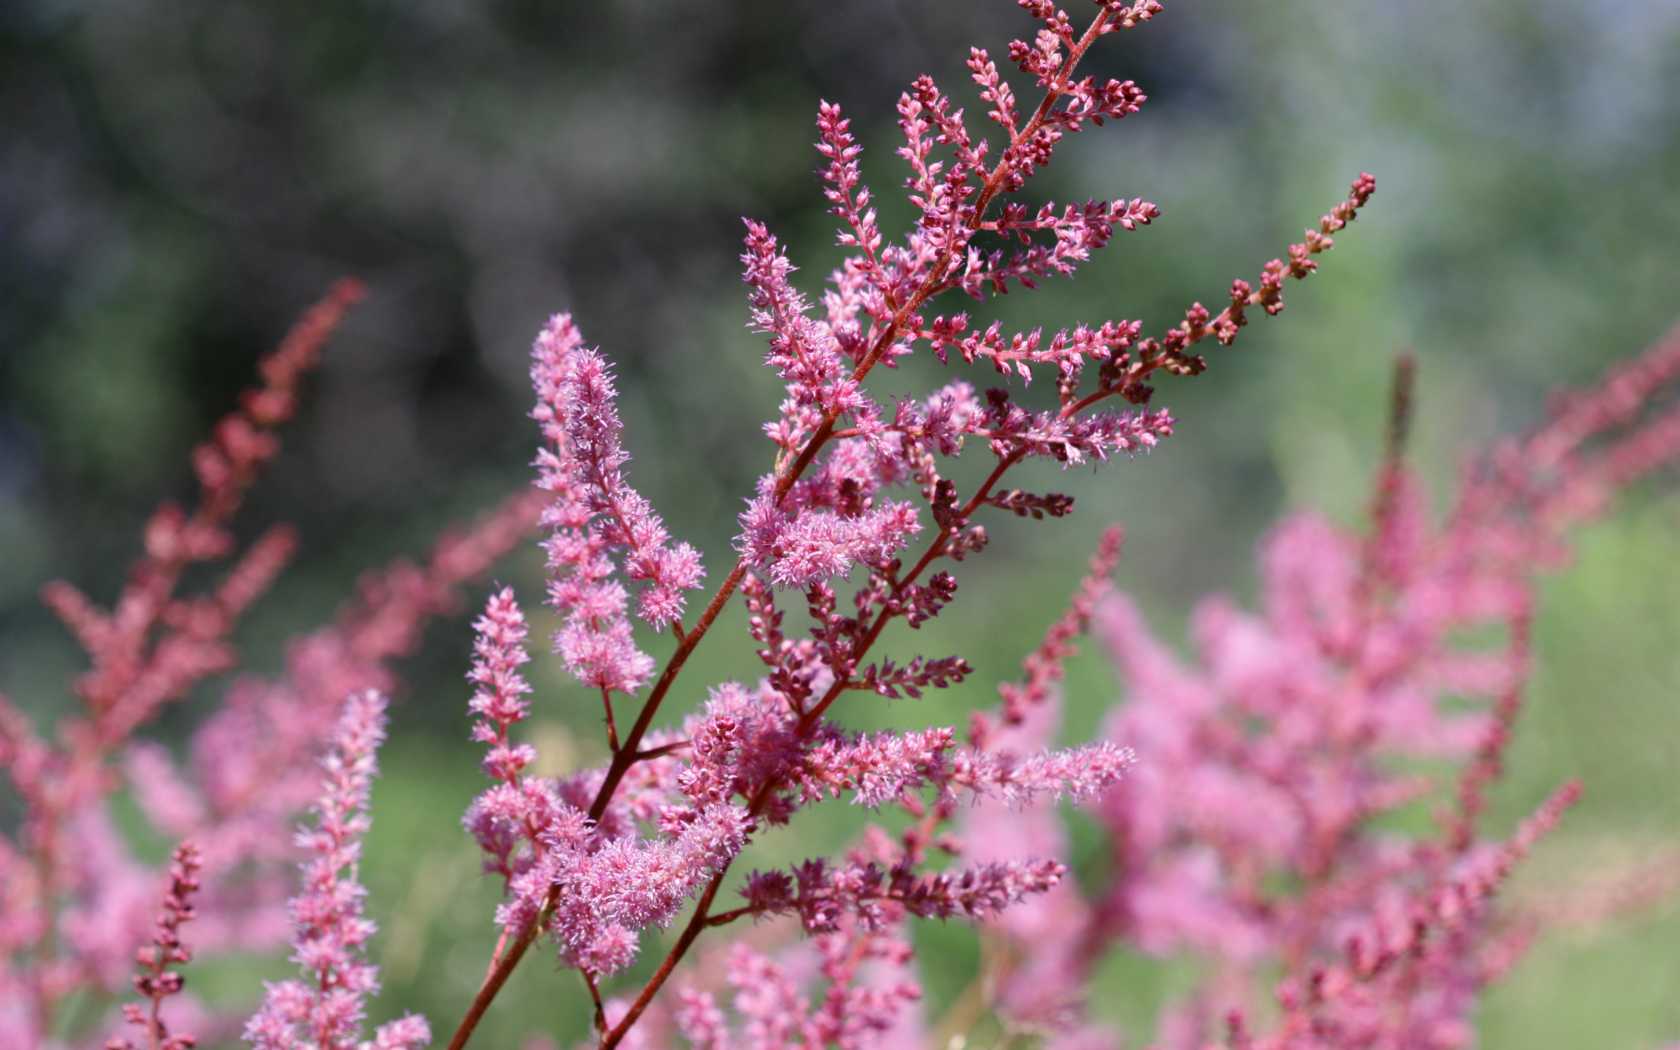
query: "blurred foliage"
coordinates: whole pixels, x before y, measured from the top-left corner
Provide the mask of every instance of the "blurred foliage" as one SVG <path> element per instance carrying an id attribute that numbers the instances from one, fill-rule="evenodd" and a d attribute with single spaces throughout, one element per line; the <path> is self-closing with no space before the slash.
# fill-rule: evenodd
<path id="1" fill-rule="evenodd" d="M 361 568 L 422 550 L 435 531 L 523 481 L 531 451 L 524 352 L 544 317 L 564 308 L 619 362 L 634 481 L 721 574 L 739 500 L 769 458 L 758 428 L 780 397 L 745 323 L 736 264 L 742 214 L 769 221 L 814 284 L 839 256 L 813 175 L 812 122 L 819 97 L 842 103 L 870 148 L 864 167 L 888 217 L 902 219 L 892 102 L 924 70 L 965 98 L 967 45 L 1001 51 L 1030 25 L 1004 0 L 14 0 L 0 7 L 0 689 L 49 718 L 80 656 L 34 602 L 40 582 L 61 575 L 109 601 L 155 501 L 191 494 L 185 451 L 230 404 L 255 359 L 336 275 L 359 273 L 373 292 L 331 349 L 279 465 L 254 494 L 244 527 L 291 519 L 306 537 L 299 563 L 252 617 L 243 641 L 253 667 L 275 668 L 284 638 L 327 617 Z M 971 307 L 1017 328 L 1139 316 L 1155 332 L 1273 257 L 1366 169 L 1379 176 L 1378 197 L 1279 318 L 1257 322 L 1196 381 L 1167 383 L 1158 395 L 1183 425 L 1155 455 L 1096 474 L 1042 472 L 1016 484 L 1076 492 L 1081 512 L 1065 522 L 998 522 L 995 549 L 962 576 L 966 599 L 913 640 L 930 653 L 964 652 L 981 672 L 954 694 L 857 714 L 858 723 L 959 721 L 1037 640 L 1109 519 L 1131 530 L 1121 578 L 1165 624 L 1210 589 L 1249 593 L 1253 541 L 1283 508 L 1318 507 L 1345 521 L 1358 515 L 1380 440 L 1383 391 L 1393 353 L 1415 347 L 1423 365 L 1415 459 L 1443 495 L 1458 458 L 1496 432 L 1534 423 L 1552 386 L 1584 381 L 1654 337 L 1680 309 L 1680 8 L 1667 0 L 1305 0 L 1281 5 L 1202 0 L 1096 49 L 1092 73 L 1136 79 L 1152 99 L 1135 118 L 1070 140 L 1029 193 L 1033 200 L 1145 196 L 1165 209 L 1154 227 L 1121 237 L 1074 281 Z M 1552 886 L 1673 839 L 1679 733 L 1675 498 L 1659 483 L 1587 538 L 1580 564 L 1550 587 L 1540 633 L 1542 667 L 1495 822 L 1505 828 L 1563 776 L 1585 775 L 1589 798 L 1553 844 Z M 434 628 L 396 721 L 368 864 L 391 989 L 380 1010 L 412 1006 L 451 1019 L 483 973 L 491 899 L 453 817 L 479 785 L 464 735 L 465 623 Z M 1486 1008 L 1485 1045 L 1649 1046 L 1680 1034 L 1673 914 L 1549 939 Z M 583 995 L 529 964 L 484 1039 L 507 1046 L 527 1029 L 553 1023 L 563 1043 L 584 1030 Z M 537 675 L 546 744 L 587 762 L 598 713 L 549 669 Z M 1119 959 L 1099 999 L 1134 1019 L 1183 975 Z M 974 970 L 972 935 L 930 930 L 930 1011 L 938 1012 Z M 1070 736 L 1090 732 L 1115 690 L 1099 659 L 1084 658 L 1071 673 Z M 754 672 L 735 617 L 691 666 L 689 703 L 710 680 Z M 842 811 L 805 841 L 765 843 L 777 858 L 843 842 L 860 816 Z M 215 995 L 248 992 L 245 970 L 190 977 Z M 887 383 L 923 386 L 936 368 L 915 362 Z M 534 596 L 535 559 L 503 569 Z M 163 730 L 177 736 L 209 692 Z"/>

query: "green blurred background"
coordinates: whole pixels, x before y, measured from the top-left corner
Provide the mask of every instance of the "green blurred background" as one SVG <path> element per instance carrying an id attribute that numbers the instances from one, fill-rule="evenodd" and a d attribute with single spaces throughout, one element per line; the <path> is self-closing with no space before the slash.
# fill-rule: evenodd
<path id="1" fill-rule="evenodd" d="M 742 215 L 765 220 L 790 247 L 811 292 L 838 258 L 809 147 L 818 98 L 842 103 L 869 149 L 863 164 L 892 230 L 905 220 L 892 104 L 914 75 L 929 71 L 978 115 L 962 64 L 972 43 L 997 53 L 1032 26 L 1007 0 L 12 0 L 0 6 L 0 689 L 44 719 L 59 710 L 81 655 L 34 598 L 42 581 L 62 576 L 109 602 L 157 500 L 191 495 L 185 455 L 297 314 L 338 275 L 358 273 L 372 290 L 324 361 L 281 461 L 255 492 L 241 528 L 290 519 L 305 536 L 297 564 L 251 616 L 241 639 L 252 667 L 273 670 L 286 636 L 325 620 L 363 568 L 423 550 L 434 533 L 524 481 L 533 444 L 524 365 L 531 335 L 560 308 L 619 362 L 633 480 L 721 575 L 739 502 L 770 457 L 759 429 L 780 397 L 747 322 L 737 267 Z M 1534 424 L 1549 392 L 1639 350 L 1680 314 L 1680 4 L 1670 0 L 1179 0 L 1152 24 L 1096 48 L 1090 72 L 1136 79 L 1151 99 L 1136 117 L 1068 140 L 1027 196 L 1033 201 L 1145 196 L 1165 212 L 1152 228 L 1122 236 L 1074 279 L 974 307 L 1017 328 L 1133 316 L 1156 332 L 1280 252 L 1369 169 L 1379 194 L 1278 319 L 1260 319 L 1198 379 L 1162 384 L 1180 432 L 1155 455 L 1098 472 L 1041 470 L 1015 484 L 1074 492 L 1079 512 L 1063 522 L 998 522 L 993 550 L 964 569 L 962 602 L 894 654 L 963 652 L 980 674 L 950 695 L 853 712 L 857 725 L 950 722 L 985 704 L 1060 607 L 1102 525 L 1119 519 L 1130 531 L 1120 578 L 1172 639 L 1196 596 L 1220 588 L 1251 597 L 1253 544 L 1280 511 L 1311 507 L 1354 522 L 1381 439 L 1383 395 L 1394 353 L 1412 347 L 1422 362 L 1414 457 L 1444 499 L 1458 459 L 1497 432 Z M 1577 564 L 1546 586 L 1538 678 L 1493 822 L 1503 832 L 1564 776 L 1584 776 L 1588 796 L 1533 866 L 1533 884 L 1555 888 L 1625 872 L 1676 843 L 1680 662 L 1677 505 L 1672 474 L 1633 492 L 1615 518 L 1586 532 Z M 415 1007 L 450 1025 L 482 975 L 494 899 L 455 820 L 479 784 L 463 711 L 469 634 L 462 621 L 433 626 L 395 715 L 367 868 L 388 989 L 378 1013 Z M 1549 938 L 1486 1006 L 1487 1047 L 1651 1047 L 1680 1035 L 1680 923 L 1665 909 Z M 585 1032 L 582 989 L 540 959 L 526 966 L 484 1034 L 487 1047 L 551 1026 L 564 1046 Z M 557 764 L 597 759 L 598 709 L 543 665 L 536 735 Z M 1105 971 L 1098 1010 L 1147 1039 L 1145 1017 L 1181 971 L 1121 959 Z M 971 935 L 925 930 L 932 1016 L 974 972 Z M 692 667 L 685 705 L 722 677 L 755 673 L 736 616 Z M 1089 733 L 1117 690 L 1101 660 L 1083 659 L 1070 678 L 1069 738 Z M 766 841 L 764 864 L 843 844 L 862 816 L 830 805 L 805 834 Z M 260 960 L 189 976 L 208 996 L 239 996 L 287 966 Z M 535 604 L 539 563 L 527 555 L 500 570 Z M 206 688 L 158 730 L 176 741 L 215 694 Z M 883 389 L 924 390 L 940 370 L 914 364 Z"/>

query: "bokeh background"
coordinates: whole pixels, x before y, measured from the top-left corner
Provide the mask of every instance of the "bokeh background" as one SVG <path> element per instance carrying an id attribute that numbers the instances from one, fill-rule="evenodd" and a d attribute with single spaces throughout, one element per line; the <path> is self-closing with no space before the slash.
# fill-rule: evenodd
<path id="1" fill-rule="evenodd" d="M 533 445 L 524 363 L 532 334 L 562 308 L 619 362 L 633 480 L 722 574 L 739 502 L 770 457 L 759 428 L 780 397 L 747 322 L 737 263 L 742 215 L 765 220 L 790 247 L 811 292 L 839 256 L 813 171 L 816 102 L 837 101 L 853 116 L 889 229 L 903 228 L 893 102 L 915 74 L 930 72 L 978 114 L 962 64 L 972 43 L 997 53 L 1032 26 L 1007 0 L 10 0 L 0 5 L 0 689 L 45 720 L 59 710 L 80 655 L 34 597 L 55 576 L 110 601 L 138 547 L 138 526 L 160 498 L 191 494 L 185 453 L 248 380 L 253 362 L 336 276 L 358 273 L 372 289 L 325 360 L 280 462 L 253 494 L 243 528 L 290 519 L 305 537 L 297 564 L 251 616 L 241 640 L 252 666 L 274 669 L 287 636 L 327 619 L 363 568 L 424 550 L 433 534 L 524 482 Z M 952 695 L 852 712 L 858 724 L 957 721 L 1011 671 L 1064 600 L 1103 524 L 1119 519 L 1130 532 L 1120 577 L 1170 638 L 1201 593 L 1253 594 L 1253 544 L 1280 512 L 1309 508 L 1357 521 L 1379 445 L 1391 359 L 1409 347 L 1422 361 L 1414 458 L 1444 500 L 1457 461 L 1497 432 L 1534 424 L 1552 387 L 1586 380 L 1654 339 L 1680 312 L 1680 4 L 1670 0 L 1178 0 L 1156 22 L 1096 49 L 1090 72 L 1136 79 L 1151 99 L 1136 117 L 1069 139 L 1028 195 L 1033 201 L 1145 196 L 1165 212 L 1152 228 L 1122 236 L 1074 279 L 977 307 L 1015 327 L 1133 316 L 1156 332 L 1281 251 L 1369 169 L 1379 194 L 1278 319 L 1259 320 L 1198 379 L 1162 384 L 1180 432 L 1156 454 L 1097 473 L 1041 471 L 1023 484 L 1075 493 L 1079 511 L 1067 521 L 998 524 L 995 547 L 963 574 L 964 599 L 919 638 L 931 654 L 965 653 L 981 672 Z M 1680 842 L 1680 520 L 1674 475 L 1634 491 L 1614 518 L 1585 532 L 1576 565 L 1546 585 L 1538 675 L 1493 825 L 1505 830 L 1564 776 L 1583 776 L 1588 796 L 1530 870 L 1533 892 L 1625 872 Z M 367 867 L 388 991 L 377 1010 L 422 1009 L 451 1024 L 483 973 L 494 900 L 455 821 L 478 784 L 464 713 L 468 631 L 460 620 L 432 628 L 396 714 Z M 1680 922 L 1659 907 L 1628 919 L 1552 934 L 1485 1006 L 1486 1047 L 1649 1047 L 1680 1036 Z M 586 1031 L 581 987 L 529 963 L 483 1035 L 503 1047 L 542 1027 L 566 1045 Z M 557 767 L 600 757 L 598 709 L 543 667 L 536 737 Z M 1185 980 L 1183 968 L 1121 958 L 1105 972 L 1097 1009 L 1146 1041 L 1152 1003 Z M 941 927 L 924 931 L 932 1015 L 974 974 L 973 937 Z M 1084 658 L 1069 680 L 1069 737 L 1088 734 L 1117 691 L 1100 658 Z M 743 634 L 726 628 L 692 669 L 690 704 L 708 681 L 754 672 Z M 203 969 L 188 978 L 210 997 L 236 997 L 288 968 L 273 959 Z M 861 815 L 830 806 L 804 837 L 766 842 L 770 861 L 843 844 Z M 502 568 L 535 604 L 539 564 L 529 555 Z M 179 740 L 212 687 L 158 728 Z M 914 366 L 892 382 L 924 388 L 934 372 Z"/>

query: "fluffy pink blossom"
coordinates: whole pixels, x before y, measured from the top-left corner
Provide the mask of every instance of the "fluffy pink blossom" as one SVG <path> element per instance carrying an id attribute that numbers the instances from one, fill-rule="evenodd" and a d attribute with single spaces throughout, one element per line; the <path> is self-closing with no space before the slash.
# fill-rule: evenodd
<path id="1" fill-rule="evenodd" d="M 371 1043 L 359 1039 L 367 997 L 378 990 L 377 967 L 365 961 L 365 947 L 377 926 L 361 912 L 365 892 L 355 876 L 362 838 L 371 822 L 367 812 L 373 779 L 377 776 L 376 751 L 384 736 L 386 700 L 370 691 L 350 698 L 336 727 L 332 747 L 321 763 L 326 775 L 315 807 L 316 825 L 298 832 L 298 844 L 314 856 L 303 867 L 303 888 L 289 903 L 294 934 L 292 959 L 300 965 L 306 977 L 269 984 L 262 1006 L 246 1025 L 245 1040 L 258 1050 L 405 1050 L 430 1043 L 430 1029 L 423 1017 L 409 1015 L 380 1027 Z"/>
<path id="2" fill-rule="evenodd" d="M 950 567 L 985 549 L 984 510 L 1062 517 L 1072 498 L 1007 488 L 1004 475 L 1027 458 L 1098 463 L 1152 449 L 1176 424 L 1165 410 L 1143 408 L 1153 373 L 1196 374 L 1206 363 L 1186 350 L 1208 336 L 1229 343 L 1251 304 L 1276 312 L 1283 277 L 1304 277 L 1374 188 L 1367 175 L 1304 242 L 1267 267 L 1260 292 L 1238 282 L 1219 317 L 1195 305 L 1181 326 L 1151 340 L 1136 321 L 1107 321 L 1044 335 L 970 331 L 967 314 L 929 316 L 929 299 L 959 289 L 975 296 L 1071 272 L 1116 232 L 1146 226 L 1159 212 L 1141 199 L 1032 209 L 1009 199 L 1049 157 L 1061 135 L 1133 113 L 1144 99 L 1134 83 L 1074 76 L 1080 58 L 1101 35 L 1148 20 L 1160 5 L 1105 3 L 1082 33 L 1050 5 L 1025 4 L 1045 28 L 1010 56 L 1038 80 L 1045 98 L 1024 116 L 992 61 L 976 51 L 969 67 L 1009 141 L 994 155 L 930 77 L 919 78 L 899 103 L 916 225 L 897 243 L 886 238 L 858 165 L 859 147 L 838 107 L 824 103 L 818 112 L 820 174 L 848 256 L 818 303 L 794 284 L 795 269 L 768 227 L 749 220 L 742 258 L 753 318 L 786 394 L 767 432 L 776 456 L 740 517 L 739 559 L 690 628 L 678 623 L 663 669 L 630 638 L 629 597 L 610 552 L 625 551 L 627 578 L 648 580 L 641 613 L 660 626 L 677 590 L 697 581 L 653 514 L 624 484 L 610 376 L 564 314 L 538 336 L 532 369 L 546 441 L 537 468 L 556 501 L 549 514 L 550 599 L 565 618 L 555 644 L 570 672 L 602 693 L 610 758 L 603 767 L 540 785 L 522 777 L 529 755 L 503 742 L 515 713 L 511 614 L 496 600 L 482 625 L 476 679 L 496 695 L 475 700 L 494 784 L 469 811 L 466 822 L 507 884 L 501 946 L 455 1041 L 460 1046 L 529 947 L 546 932 L 565 964 L 579 968 L 596 1005 L 603 1050 L 630 1039 L 660 989 L 704 931 L 750 916 L 796 913 L 811 932 L 880 931 L 904 916 L 984 916 L 1056 886 L 1066 868 L 1053 857 L 1016 857 L 929 871 L 928 852 L 955 848 L 946 828 L 966 800 L 986 795 L 1023 808 L 1042 795 L 1092 799 L 1116 783 L 1134 760 L 1128 748 L 1104 741 L 1073 749 L 993 750 L 979 721 L 970 744 L 957 745 L 953 728 L 860 736 L 839 726 L 836 707 L 852 698 L 913 696 L 963 683 L 973 669 L 962 656 L 893 655 L 882 641 L 895 620 L 917 629 L 952 602 L 959 585 Z M 843 793 L 866 806 L 900 808 L 913 822 L 896 844 L 876 830 L 869 848 L 840 864 L 821 859 L 749 878 L 746 905 L 724 910 L 718 895 L 735 857 L 754 836 L 821 798 Z M 765 673 L 756 686 L 727 682 L 679 729 L 659 730 L 655 719 L 684 665 L 739 587 Z M 1025 407 L 1005 388 L 978 393 L 961 379 L 888 409 L 869 394 L 868 375 L 925 345 L 940 359 L 989 360 L 1007 379 L 1054 375 L 1056 407 Z M 688 900 L 696 902 L 663 963 L 621 1012 L 598 982 L 636 958 L 640 929 L 673 921 Z M 1002 718 L 1011 727 L 1043 700 L 1054 666 L 1093 610 L 1095 583 L 1052 634 Z M 977 485 L 945 477 L 946 462 L 967 447 L 989 451 L 993 466 Z M 699 1043 L 725 1040 L 713 1002 L 690 997 L 684 1023 Z M 626 729 L 609 693 L 636 693 L 653 681 Z M 809 629 L 784 632 L 782 600 L 802 598 Z M 805 1038 L 778 1027 L 768 1041 Z"/>
<path id="3" fill-rule="evenodd" d="M 698 586 L 703 574 L 697 552 L 687 543 L 672 544 L 660 518 L 626 482 L 621 467 L 627 458 L 619 443 L 615 391 L 606 362 L 595 351 L 583 349 L 581 336 L 567 314 L 554 317 L 534 345 L 532 375 L 539 399 L 534 414 L 549 445 L 538 454 L 539 484 L 557 497 L 542 521 L 554 530 L 546 544 L 552 573 L 549 600 L 567 619 L 556 638 L 556 650 L 579 680 L 604 691 L 637 692 L 653 668 L 653 660 L 633 645 L 626 613 L 630 596 L 613 577 L 617 569 L 608 551 L 623 549 L 625 578 L 646 583 L 637 600 L 638 615 L 657 628 L 678 622 L 684 605 L 683 590 Z"/>
<path id="4" fill-rule="evenodd" d="M 350 686 L 386 683 L 382 661 L 412 646 L 419 622 L 448 606 L 456 585 L 508 549 L 536 516 L 530 500 L 518 500 L 471 535 L 441 542 L 430 570 L 400 569 L 383 578 L 358 617 L 294 650 L 287 683 L 275 688 L 237 679 L 224 706 L 195 735 L 193 768 L 181 770 L 165 750 L 133 735 L 202 677 L 230 668 L 235 656 L 226 635 L 287 559 L 297 537 L 286 527 L 271 528 L 246 550 L 215 586 L 198 596 L 175 593 L 188 567 L 234 553 L 229 523 L 261 469 L 279 448 L 272 429 L 293 415 L 301 382 L 347 309 L 361 294 L 359 282 L 338 284 L 258 367 L 263 381 L 193 454 L 200 500 L 191 512 L 167 503 L 146 523 L 143 556 L 133 565 L 128 584 L 109 611 L 99 609 L 68 583 L 48 584 L 43 596 L 88 652 L 92 668 L 74 683 L 81 710 L 48 739 L 0 697 L 0 762 L 25 811 L 16 838 L 0 840 L 7 891 L 0 899 L 0 1019 L 14 1046 L 35 1047 L 60 1025 L 58 1007 L 72 993 L 111 996 L 122 986 L 133 951 L 150 937 L 158 873 L 137 859 L 106 808 L 106 798 L 127 779 L 145 817 L 170 838 L 192 837 L 201 853 L 193 942 L 200 954 L 284 943 L 282 864 L 291 862 L 286 830 L 314 791 L 295 790 Z M 219 1029 L 215 1020 L 193 1027 L 202 1033 Z"/>
<path id="5" fill-rule="evenodd" d="M 882 1035 L 894 1027 L 905 1007 L 920 998 L 921 990 L 908 973 L 912 951 L 900 928 L 871 929 L 849 919 L 840 929 L 813 937 L 809 949 L 771 957 L 739 943 L 729 948 L 722 962 L 723 979 L 733 991 L 726 1013 L 713 991 L 689 986 L 679 989 L 680 1004 L 675 1012 L 676 1027 L 694 1050 L 726 1050 L 733 1047 L 770 1050 L 779 1048 L 833 1046 L 845 1050 L 861 1050 L 878 1045 Z"/>
<path id="6" fill-rule="evenodd" d="M 388 662 L 414 651 L 426 620 L 457 608 L 459 584 L 479 576 L 530 532 L 542 507 L 542 494 L 532 491 L 511 498 L 467 529 L 442 537 L 422 567 L 399 561 L 383 571 L 364 574 L 357 601 L 347 604 L 335 623 L 291 642 L 284 674 L 275 682 L 244 674 L 229 685 L 221 706 L 194 732 L 186 762 L 178 766 L 162 749 L 141 741 L 124 754 L 124 769 L 147 818 L 170 835 L 192 837 L 205 858 L 194 941 L 201 955 L 231 950 L 262 950 L 285 943 L 289 936 L 285 915 L 286 881 L 280 874 L 296 861 L 285 832 L 319 791 L 313 764 L 323 742 L 330 738 L 345 696 L 367 689 L 390 689 L 397 683 Z"/>
<path id="7" fill-rule="evenodd" d="M 1375 188 L 1368 175 L 1252 287 L 1237 280 L 1219 313 L 1194 303 L 1180 325 L 1153 338 L 1128 319 L 1011 333 L 930 304 L 946 292 L 978 298 L 1072 273 L 1117 233 L 1149 225 L 1160 212 L 1141 198 L 1029 206 L 1017 195 L 1068 134 L 1133 114 L 1146 99 L 1136 83 L 1075 73 L 1100 37 L 1150 20 L 1159 3 L 1104 0 L 1083 30 L 1049 0 L 1022 0 L 1038 28 L 1008 52 L 1043 97 L 1022 105 L 986 51 L 971 52 L 968 70 L 1003 137 L 990 145 L 931 77 L 919 77 L 898 102 L 915 224 L 897 241 L 883 234 L 848 121 L 826 102 L 818 113 L 819 173 L 849 255 L 818 298 L 795 286 L 796 270 L 767 226 L 748 220 L 743 262 L 753 321 L 786 394 L 768 434 L 775 459 L 743 511 L 735 565 L 688 624 L 685 593 L 703 580 L 699 558 L 627 483 L 612 370 L 562 313 L 534 343 L 539 496 L 518 497 L 467 537 L 442 543 L 426 568 L 399 565 L 364 580 L 361 600 L 338 624 L 293 644 L 282 680 L 236 679 L 182 764 L 132 732 L 199 679 L 234 666 L 227 631 L 283 563 L 295 540 L 284 528 L 265 534 L 205 596 L 173 595 L 185 566 L 232 553 L 226 523 L 294 405 L 295 385 L 356 288 L 343 285 L 263 367 L 264 382 L 193 456 L 204 497 L 193 515 L 166 506 L 146 528 L 147 557 L 110 613 L 63 585 L 46 598 L 93 657 L 76 690 L 87 712 L 52 744 L 0 703 L 0 752 L 26 811 L 16 847 L 0 842 L 0 946 L 37 963 L 0 974 L 0 1019 L 33 1045 L 52 1030 L 57 1002 L 119 981 L 156 896 L 155 874 L 134 860 L 104 803 L 124 774 L 149 821 L 202 847 L 197 948 L 260 947 L 278 934 L 286 826 L 309 798 L 319 819 L 296 843 L 312 855 L 289 910 L 294 956 L 308 979 L 275 983 L 245 1034 L 257 1047 L 397 1050 L 429 1039 L 425 1020 L 405 1017 L 360 1042 L 365 997 L 376 988 L 355 866 L 383 719 L 388 660 L 414 647 L 418 629 L 541 514 L 561 663 L 602 697 L 608 759 L 556 780 L 533 775 L 535 749 L 515 736 L 529 712 L 525 618 L 510 589 L 493 594 L 479 622 L 469 707 L 490 783 L 462 819 L 505 889 L 489 971 L 450 1043 L 459 1050 L 529 948 L 544 938 L 592 996 L 601 1048 L 649 1046 L 673 1031 L 702 1047 L 895 1046 L 915 1041 L 917 989 L 903 932 L 908 917 L 987 920 L 990 935 L 1058 944 L 1006 973 L 1004 1010 L 1051 1025 L 1063 1046 L 1106 1046 L 1067 990 L 1111 926 L 1108 903 L 1080 899 L 1047 801 L 1103 799 L 1108 820 L 1123 810 L 1136 758 L 1125 739 L 1054 747 L 1055 683 L 1119 553 L 1117 532 L 996 713 L 974 717 L 965 743 L 952 727 L 867 735 L 847 728 L 847 708 L 959 686 L 974 672 L 965 658 L 895 649 L 956 599 L 960 564 L 987 547 L 985 515 L 1066 516 L 1072 497 L 1009 487 L 1008 473 L 1029 458 L 1099 464 L 1153 449 L 1178 422 L 1149 403 L 1151 377 L 1202 372 L 1197 342 L 1231 343 L 1251 306 L 1278 313 L 1284 279 L 1305 277 Z M 1454 571 L 1489 583 L 1464 596 L 1418 585 L 1411 617 L 1375 622 L 1370 597 L 1399 591 L 1423 530 L 1402 480 L 1391 481 L 1370 573 L 1352 546 L 1314 557 L 1310 529 L 1276 548 L 1281 643 L 1242 614 L 1213 608 L 1203 626 L 1218 654 L 1207 675 L 1182 674 L 1139 643 L 1164 692 L 1196 702 L 1156 716 L 1161 755 L 1185 762 L 1190 813 L 1165 802 L 1147 812 L 1159 847 L 1127 871 L 1138 901 L 1156 892 L 1158 940 L 1246 918 L 1264 955 L 1290 915 L 1251 915 L 1229 890 L 1232 850 L 1287 864 L 1326 853 L 1322 828 L 1347 830 L 1415 788 L 1362 765 L 1355 744 L 1477 756 L 1448 845 L 1427 858 L 1376 849 L 1358 859 L 1383 877 L 1427 867 L 1429 879 L 1390 878 L 1394 893 L 1325 910 L 1389 959 L 1417 908 L 1464 935 L 1517 851 L 1479 851 L 1466 827 L 1501 748 L 1482 722 L 1433 718 L 1428 689 L 1507 688 L 1519 662 L 1449 657 L 1430 633 L 1437 620 L 1506 614 L 1522 597 L 1499 572 Z M 752 874 L 733 908 L 724 887 L 747 844 L 819 800 L 839 795 L 902 818 L 897 835 L 872 825 L 848 855 Z M 684 665 L 740 589 L 763 678 L 714 686 L 697 712 L 662 727 L 657 719 Z M 686 982 L 674 1010 L 659 993 L 708 930 L 769 915 L 797 916 L 809 940 L 788 950 L 730 949 L 717 979 Z M 918 351 L 951 365 L 988 361 L 1005 385 L 981 392 L 958 377 L 929 394 L 877 399 L 870 374 Z M 1231 764 L 1217 772 L 1204 736 L 1172 719 L 1222 716 L 1227 695 L 1243 697 L 1242 719 L 1277 722 L 1276 740 L 1252 741 L 1219 725 Z M 634 996 L 614 996 L 607 982 L 636 963 L 648 928 L 676 927 L 666 954 Z M 1334 671 L 1361 660 L 1385 703 L 1350 713 L 1335 705 Z M 1569 482 L 1548 506 L 1562 514 L 1595 498 L 1561 433 L 1550 461 Z M 1179 841 L 1233 814 L 1271 819 L 1201 849 Z M 1617 479 L 1662 456 L 1663 442 L 1648 436 L 1610 459 Z M 672 640 L 662 660 L 635 644 L 631 612 Z M 1007 384 L 1054 383 L 1054 403 L 1025 404 Z M 318 797 L 308 761 L 329 737 L 327 792 Z M 1613 397 L 1580 412 L 1582 434 L 1621 409 Z M 1354 985 L 1374 987 L 1386 964 L 1354 961 Z M 1321 983 L 1301 1002 L 1358 1004 Z M 990 458 L 979 472 L 952 467 L 964 448 Z M 1483 487 L 1494 503 L 1513 484 L 1504 472 Z M 640 701 L 620 726 L 614 691 Z M 1150 882 L 1154 862 L 1190 878 Z M 152 1001 L 172 983 L 153 965 Z"/>
<path id="8" fill-rule="evenodd" d="M 507 730 L 528 715 L 528 704 L 523 698 L 531 689 L 518 668 L 531 660 L 524 646 L 527 635 L 525 619 L 510 588 L 504 588 L 490 598 L 485 615 L 476 623 L 478 633 L 472 670 L 469 677 L 478 687 L 468 708 L 480 719 L 473 728 L 474 739 L 492 746 L 485 760 L 485 769 L 493 778 L 517 785 L 520 771 L 536 756 L 530 745 L 512 745 Z"/>

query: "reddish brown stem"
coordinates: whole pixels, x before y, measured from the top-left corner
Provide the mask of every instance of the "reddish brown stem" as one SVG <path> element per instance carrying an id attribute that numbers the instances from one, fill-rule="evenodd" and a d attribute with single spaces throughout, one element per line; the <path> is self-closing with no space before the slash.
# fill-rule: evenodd
<path id="1" fill-rule="evenodd" d="M 534 921 L 521 931 L 517 939 L 507 952 L 491 970 L 460 1023 L 446 1050 L 462 1050 L 470 1038 L 478 1023 L 524 954 L 535 940 L 542 926 L 542 921 Z"/>
<path id="2" fill-rule="evenodd" d="M 603 782 L 590 808 L 589 816 L 592 821 L 599 821 L 623 776 L 639 760 L 638 749 L 640 742 L 650 727 L 653 718 L 678 673 L 734 593 L 745 574 L 746 566 L 744 559 L 738 561 L 697 622 L 694 628 L 678 646 L 667 663 L 631 729 L 610 764 Z"/>
<path id="3" fill-rule="evenodd" d="M 620 748 L 613 707 L 609 691 L 604 687 L 601 691 L 609 748 L 612 753 L 616 755 Z"/>

